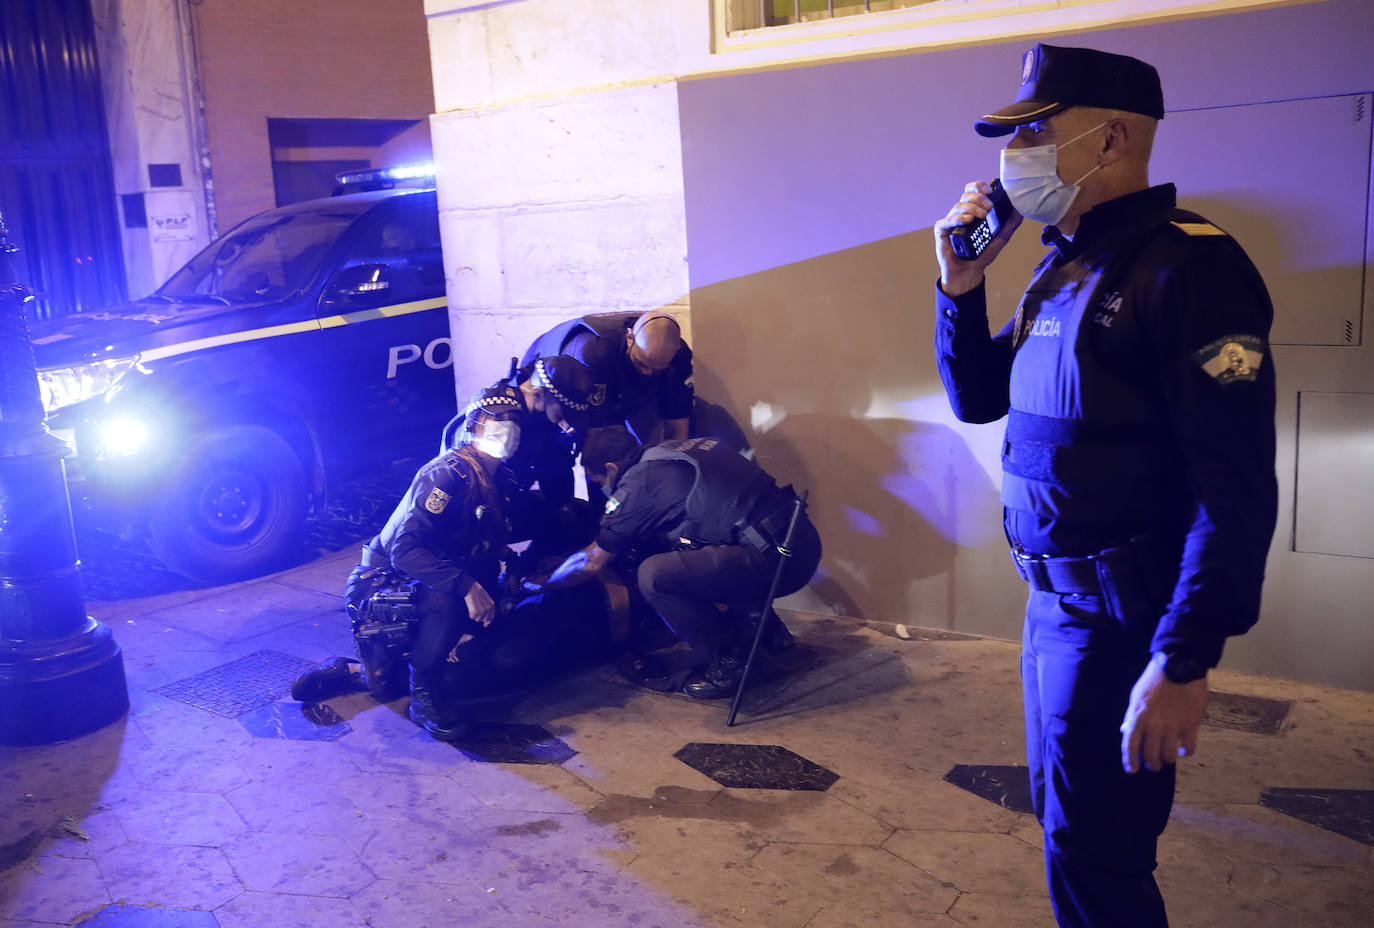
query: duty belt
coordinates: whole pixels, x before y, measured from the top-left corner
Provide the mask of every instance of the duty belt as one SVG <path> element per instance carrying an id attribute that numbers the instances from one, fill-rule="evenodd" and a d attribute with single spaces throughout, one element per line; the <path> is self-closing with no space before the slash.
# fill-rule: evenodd
<path id="1" fill-rule="evenodd" d="M 1135 549 L 1148 542 L 1143 538 L 1135 538 L 1123 545 L 1106 549 L 1091 555 L 1076 557 L 1039 555 L 1028 552 L 1018 544 L 1013 543 L 1011 553 L 1019 575 L 1036 591 L 1066 594 L 1096 594 L 1102 591 L 1104 580 L 1124 570 L 1136 568 Z"/>

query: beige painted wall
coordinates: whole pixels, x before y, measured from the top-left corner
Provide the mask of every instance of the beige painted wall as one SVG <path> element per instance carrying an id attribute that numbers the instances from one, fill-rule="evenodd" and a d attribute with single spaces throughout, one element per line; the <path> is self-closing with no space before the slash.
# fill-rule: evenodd
<path id="1" fill-rule="evenodd" d="M 967 132 L 968 112 L 1015 89 L 977 35 L 1016 39 L 1002 54 L 1011 61 L 1032 40 L 1099 43 L 1148 58 L 1164 71 L 1167 102 L 1182 109 L 1370 91 L 1374 83 L 1364 46 L 1374 9 L 1362 0 L 1332 0 L 1310 4 L 1129 0 L 1016 10 L 1015 18 L 979 25 L 977 17 L 834 34 L 807 25 L 765 37 L 721 38 L 706 0 L 653 5 L 585 0 L 426 0 L 439 110 L 434 120 L 453 329 L 461 348 L 460 389 L 492 380 L 505 358 L 553 320 L 600 308 L 689 306 L 700 393 L 736 413 L 772 473 L 809 488 L 827 548 L 821 576 L 791 604 L 848 616 L 1017 638 L 1024 588 L 1009 566 L 998 519 L 1000 426 L 968 426 L 952 420 L 936 375 L 931 349 L 929 226 L 981 158 L 995 170 L 995 147 Z M 1280 374 L 1279 471 L 1284 498 L 1261 625 L 1228 649 L 1227 667 L 1374 689 L 1374 629 L 1367 620 L 1374 584 L 1370 560 L 1295 553 L 1291 544 L 1299 394 L 1304 390 L 1374 392 L 1374 338 L 1354 345 L 1275 349 Z M 992 275 L 994 318 L 1008 317 L 1040 247 L 1026 234 L 1006 252 Z M 896 83 L 868 83 L 840 74 L 827 91 L 835 96 L 822 117 L 803 88 L 817 68 L 863 61 L 894 61 Z M 1281 12 L 1283 27 L 1256 44 L 1249 12 L 1215 18 L 1240 9 Z M 703 109 L 701 90 L 717 80 L 722 99 L 749 94 L 747 106 Z M 771 164 L 804 164 L 775 177 Z M 1155 24 L 1094 32 L 1123 22 Z M 754 73 L 760 85 L 733 82 Z"/>

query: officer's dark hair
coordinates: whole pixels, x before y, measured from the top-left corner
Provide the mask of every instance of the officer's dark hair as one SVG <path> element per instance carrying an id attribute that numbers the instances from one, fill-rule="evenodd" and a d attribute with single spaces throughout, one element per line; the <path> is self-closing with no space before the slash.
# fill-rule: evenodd
<path id="1" fill-rule="evenodd" d="M 642 448 L 632 434 L 621 424 L 590 429 L 582 449 L 581 458 L 584 468 L 588 473 L 598 477 L 606 475 L 608 462 L 617 464 L 622 474 L 626 468 L 626 463 L 638 457 L 642 452 Z"/>

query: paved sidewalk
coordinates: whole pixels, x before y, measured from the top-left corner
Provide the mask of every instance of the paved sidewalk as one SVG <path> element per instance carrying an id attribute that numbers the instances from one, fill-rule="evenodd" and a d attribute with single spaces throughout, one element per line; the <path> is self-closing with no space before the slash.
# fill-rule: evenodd
<path id="1" fill-rule="evenodd" d="M 307 710 L 284 694 L 298 669 L 352 650 L 339 593 L 354 556 L 353 547 L 273 577 L 220 588 L 88 604 L 124 647 L 132 704 L 128 718 L 69 744 L 0 750 L 0 928 L 64 925 L 202 928 L 571 926 L 833 928 L 844 926 L 1039 928 L 1053 924 L 1044 890 L 1038 829 L 1026 806 L 1015 644 L 936 633 L 898 638 L 892 625 L 787 615 L 800 640 L 783 673 L 751 693 L 738 726 L 725 727 L 726 707 L 638 690 L 602 666 L 482 709 L 477 734 L 456 747 L 433 742 L 404 718 L 405 699 L 383 706 L 358 693 Z M 1161 848 L 1160 877 L 1175 928 L 1352 928 L 1369 925 L 1374 905 L 1374 695 L 1219 672 L 1200 756 L 1182 767 L 1178 806 Z"/>

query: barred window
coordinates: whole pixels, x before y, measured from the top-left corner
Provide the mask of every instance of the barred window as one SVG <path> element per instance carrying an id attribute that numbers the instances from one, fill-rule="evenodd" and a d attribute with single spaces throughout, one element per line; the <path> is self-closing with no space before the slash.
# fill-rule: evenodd
<path id="1" fill-rule="evenodd" d="M 901 9 L 929 4 L 939 0 L 729 0 L 727 7 L 727 20 L 726 31 L 730 33 L 757 28 L 823 20 L 866 13 Z"/>

